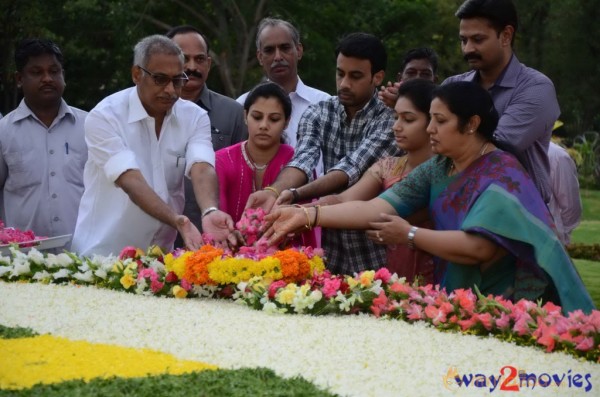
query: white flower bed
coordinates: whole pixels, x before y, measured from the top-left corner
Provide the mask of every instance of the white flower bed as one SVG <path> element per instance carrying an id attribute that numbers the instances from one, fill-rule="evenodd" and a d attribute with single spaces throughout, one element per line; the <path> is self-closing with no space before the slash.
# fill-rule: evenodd
<path id="1" fill-rule="evenodd" d="M 452 379 L 445 387 L 444 381 L 449 369 L 454 366 L 460 375 L 477 374 L 499 377 L 502 367 L 510 366 L 528 373 L 565 376 L 561 385 L 521 387 L 515 395 L 552 396 L 585 396 L 600 395 L 600 365 L 577 360 L 571 356 L 560 353 L 547 354 L 537 349 L 520 347 L 491 338 L 484 338 L 441 332 L 423 325 L 380 319 L 365 315 L 339 317 L 335 316 L 273 315 L 251 310 L 228 301 L 147 297 L 87 287 L 8 283 L 0 282 L 0 325 L 29 327 L 38 332 L 82 340 L 163 351 L 181 358 L 207 362 L 224 368 L 267 367 L 286 377 L 299 375 L 342 396 L 432 396 L 449 395 L 472 396 L 507 394 L 499 388 L 509 373 L 507 369 L 496 388 L 488 381 L 485 387 L 463 386 L 459 388 Z"/>

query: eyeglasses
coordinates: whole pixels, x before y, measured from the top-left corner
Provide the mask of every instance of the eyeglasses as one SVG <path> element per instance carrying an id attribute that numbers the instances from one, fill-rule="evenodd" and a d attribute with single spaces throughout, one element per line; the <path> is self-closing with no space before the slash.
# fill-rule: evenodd
<path id="1" fill-rule="evenodd" d="M 137 65 L 140 69 L 150 76 L 151 76 L 157 86 L 165 87 L 172 82 L 175 89 L 182 88 L 189 80 L 188 76 L 184 73 L 178 77 L 170 77 L 166 75 L 162 74 L 155 74 L 138 65 Z"/>

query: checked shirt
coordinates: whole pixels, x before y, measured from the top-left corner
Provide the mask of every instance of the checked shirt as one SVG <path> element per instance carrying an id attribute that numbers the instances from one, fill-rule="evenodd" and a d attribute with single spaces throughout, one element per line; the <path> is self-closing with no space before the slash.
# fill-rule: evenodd
<path id="1" fill-rule="evenodd" d="M 348 187 L 357 182 L 373 163 L 383 157 L 397 155 L 398 151 L 395 144 L 392 128 L 394 121 L 394 112 L 377 99 L 376 92 L 372 99 L 356 114 L 352 120 L 348 120 L 344 107 L 336 97 L 311 105 L 305 112 L 300 121 L 298 131 L 298 143 L 295 156 L 288 165 L 302 170 L 310 182 L 313 178 L 312 170 L 316 166 L 322 151 L 325 174 L 333 169 L 345 172 L 349 178 Z M 324 229 L 322 245 L 325 250 L 328 270 L 341 274 L 351 274 L 367 269 L 377 269 L 386 265 L 386 254 L 384 246 L 377 245 L 368 240 L 363 230 L 346 230 Z"/>

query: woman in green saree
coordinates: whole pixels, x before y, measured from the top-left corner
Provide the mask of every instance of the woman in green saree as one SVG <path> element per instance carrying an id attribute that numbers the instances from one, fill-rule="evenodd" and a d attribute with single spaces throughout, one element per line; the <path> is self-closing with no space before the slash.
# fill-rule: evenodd
<path id="1" fill-rule="evenodd" d="M 595 308 L 573 265 L 556 235 L 550 214 L 532 180 L 514 156 L 497 148 L 493 141 L 493 133 L 498 123 L 498 115 L 488 92 L 475 83 L 457 82 L 436 88 L 430 110 L 431 120 L 428 129 L 433 152 L 438 154 L 414 170 L 405 178 L 373 200 L 348 202 L 336 205 L 303 209 L 290 207 L 277 208 L 266 219 L 272 224 L 267 232 L 270 242 L 275 242 L 290 232 L 313 226 L 353 229 L 366 229 L 366 237 L 375 240 L 383 239 L 391 234 L 398 236 L 410 247 L 426 251 L 438 258 L 437 282 L 449 291 L 459 288 L 478 288 L 484 294 L 500 295 L 515 301 L 524 298 L 532 300 L 540 299 L 562 305 L 564 313 L 579 309 L 588 312 Z M 428 208 L 436 229 L 417 228 L 403 219 L 423 208 Z"/>

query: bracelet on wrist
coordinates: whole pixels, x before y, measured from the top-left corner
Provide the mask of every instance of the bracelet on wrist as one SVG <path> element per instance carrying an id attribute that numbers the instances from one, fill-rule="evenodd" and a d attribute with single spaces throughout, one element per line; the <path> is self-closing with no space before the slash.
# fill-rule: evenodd
<path id="1" fill-rule="evenodd" d="M 214 207 L 209 207 L 204 210 L 201 215 L 201 218 L 203 218 L 207 215 L 213 212 L 218 211 L 218 208 L 213 206 Z"/>
<path id="2" fill-rule="evenodd" d="M 272 186 L 268 186 L 263 189 L 264 190 L 270 191 L 274 193 L 275 193 L 276 197 L 279 198 L 280 194 L 278 190 Z"/>
<path id="3" fill-rule="evenodd" d="M 408 234 L 408 239 L 407 244 L 409 249 L 414 250 L 415 248 L 414 237 L 415 239 L 416 232 L 419 228 L 415 226 L 412 226 L 409 231 Z"/>

